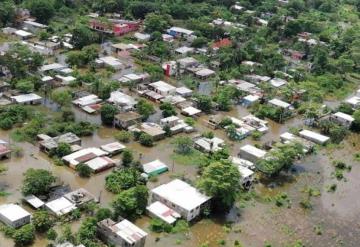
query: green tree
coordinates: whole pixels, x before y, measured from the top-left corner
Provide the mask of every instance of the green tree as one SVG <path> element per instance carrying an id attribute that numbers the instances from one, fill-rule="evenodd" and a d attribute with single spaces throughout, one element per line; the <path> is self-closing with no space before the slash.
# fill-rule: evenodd
<path id="1" fill-rule="evenodd" d="M 34 89 L 34 84 L 27 80 L 21 80 L 17 82 L 15 88 L 16 86 L 16 89 L 20 91 L 22 93 L 29 93 L 33 91 Z"/>
<path id="2" fill-rule="evenodd" d="M 36 211 L 32 216 L 32 223 L 36 231 L 43 233 L 49 230 L 52 226 L 54 224 L 54 220 L 48 212 L 49 211 L 42 210 L 38 210 L 40 211 Z"/>
<path id="3" fill-rule="evenodd" d="M 154 144 L 154 138 L 150 135 L 146 133 L 141 133 L 139 137 L 139 141 L 141 145 L 148 147 L 152 147 Z"/>
<path id="4" fill-rule="evenodd" d="M 240 174 L 237 167 L 227 162 L 223 163 L 219 162 L 213 162 L 206 167 L 203 172 L 198 182 L 198 187 L 208 195 L 213 197 L 214 209 L 219 210 L 230 210 L 234 203 L 239 192 L 240 188 Z"/>
<path id="5" fill-rule="evenodd" d="M 360 131 L 360 110 L 356 110 L 353 114 L 353 116 L 354 120 L 352 125 L 352 129 L 356 131 Z"/>
<path id="6" fill-rule="evenodd" d="M 4 0 L 6 1 L 2 1 L 0 8 L 0 26 L 2 27 L 7 25 L 8 24 L 13 22 L 15 18 L 16 15 L 15 10 L 15 5 L 13 1 L 14 0 Z"/>
<path id="7" fill-rule="evenodd" d="M 122 131 L 117 132 L 114 137 L 119 141 L 122 142 L 126 143 L 130 142 L 131 138 L 132 138 L 132 134 L 129 132 L 124 130 L 120 130 Z"/>
<path id="8" fill-rule="evenodd" d="M 16 230 L 13 236 L 13 238 L 15 242 L 16 245 L 21 246 L 26 246 L 32 244 L 35 238 L 35 230 L 32 224 L 27 224 Z"/>
<path id="9" fill-rule="evenodd" d="M 52 228 L 48 230 L 46 235 L 48 240 L 50 240 L 55 241 L 58 235 L 56 231 Z"/>
<path id="10" fill-rule="evenodd" d="M 71 94 L 69 90 L 56 90 L 51 93 L 51 99 L 61 107 L 70 105 L 72 100 L 72 98 Z"/>
<path id="11" fill-rule="evenodd" d="M 73 29 L 72 34 L 72 42 L 75 48 L 80 49 L 81 49 L 86 46 L 98 41 L 98 35 L 90 30 L 86 25 L 80 24 Z"/>
<path id="12" fill-rule="evenodd" d="M 95 216 L 97 221 L 98 221 L 98 222 L 108 218 L 111 218 L 112 216 L 112 211 L 108 208 L 101 208 L 99 209 L 98 209 Z"/>
<path id="13" fill-rule="evenodd" d="M 71 146 L 67 143 L 60 142 L 59 144 L 58 142 L 58 146 L 55 150 L 55 155 L 60 158 L 61 158 L 71 153 L 72 152 L 71 150 Z"/>
<path id="14" fill-rule="evenodd" d="M 108 13 L 112 13 L 119 12 L 123 11 L 125 6 L 125 2 L 122 0 L 97 0 L 92 2 L 92 9 L 102 14 Z"/>
<path id="15" fill-rule="evenodd" d="M 122 154 L 122 165 L 125 166 L 129 166 L 130 164 L 133 160 L 133 154 L 131 150 L 127 149 L 125 149 Z"/>
<path id="16" fill-rule="evenodd" d="M 97 242 L 96 236 L 97 230 L 97 222 L 95 218 L 93 217 L 88 217 L 90 218 L 86 218 L 82 223 L 77 234 L 77 239 L 78 241 L 86 246 L 100 246 L 96 244 Z"/>
<path id="17" fill-rule="evenodd" d="M 88 165 L 81 163 L 76 166 L 76 170 L 78 173 L 80 177 L 84 177 L 87 178 L 91 176 L 92 172 L 91 168 Z"/>
<path id="18" fill-rule="evenodd" d="M 115 115 L 117 112 L 117 108 L 114 106 L 110 104 L 106 104 L 102 106 L 100 111 L 102 123 L 106 125 L 112 125 L 114 120 Z"/>
<path id="19" fill-rule="evenodd" d="M 25 4 L 30 11 L 31 15 L 35 17 L 36 17 L 37 20 L 42 23 L 48 23 L 48 22 L 53 16 L 55 12 L 54 5 L 53 1 L 39 0 L 27 0 L 25 3 Z"/>
<path id="20" fill-rule="evenodd" d="M 175 108 L 171 103 L 167 102 L 160 104 L 160 110 L 162 110 L 162 114 L 164 118 L 177 115 Z"/>
<path id="21" fill-rule="evenodd" d="M 143 119 L 147 119 L 149 116 L 155 112 L 155 110 L 152 104 L 146 100 L 144 99 L 140 99 L 136 106 L 137 112 L 144 117 L 143 118 Z"/>
<path id="22" fill-rule="evenodd" d="M 180 137 L 176 137 L 172 142 L 175 146 L 174 152 L 176 153 L 185 155 L 191 153 L 192 151 L 193 142 L 191 139 L 191 138 L 184 136 L 178 136 Z"/>
<path id="23" fill-rule="evenodd" d="M 147 15 L 146 16 L 144 22 L 145 27 L 145 31 L 149 33 L 152 33 L 156 31 L 160 32 L 164 32 L 167 27 L 168 29 L 169 25 L 169 18 L 167 15 L 161 14 L 151 13 Z"/>
<path id="24" fill-rule="evenodd" d="M 53 176 L 51 172 L 43 169 L 37 169 L 29 168 L 24 174 L 24 178 L 22 188 L 22 192 L 24 195 L 28 195 L 32 194 L 37 195 L 43 195 L 47 194 L 51 186 L 55 181 L 55 177 Z"/>
<path id="25" fill-rule="evenodd" d="M 144 213 L 147 205 L 148 197 L 148 188 L 142 185 L 138 185 L 138 186 L 131 188 L 127 190 L 123 191 L 116 196 L 112 203 L 113 208 L 115 217 L 121 216 L 128 219 L 135 219 Z"/>
<path id="26" fill-rule="evenodd" d="M 144 184 L 144 180 L 143 180 L 139 171 L 133 168 L 124 168 L 113 172 L 105 178 L 105 188 L 109 191 L 115 193 L 120 193 L 121 191 L 129 189 L 136 186 L 136 185 L 140 185 Z"/>
<path id="27" fill-rule="evenodd" d="M 206 95 L 197 95 L 196 97 L 197 103 L 197 107 L 202 111 L 206 113 L 210 113 L 210 112 L 212 108 L 212 102 L 211 97 L 210 97 Z"/>

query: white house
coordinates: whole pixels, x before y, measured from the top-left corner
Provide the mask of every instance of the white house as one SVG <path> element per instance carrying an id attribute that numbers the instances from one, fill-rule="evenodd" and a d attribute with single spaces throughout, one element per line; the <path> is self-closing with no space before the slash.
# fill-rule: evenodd
<path id="1" fill-rule="evenodd" d="M 60 198 L 53 200 L 45 204 L 45 208 L 55 215 L 58 216 L 66 215 L 67 214 L 71 212 L 77 208 L 75 204 L 69 200 L 64 197 L 60 197 Z"/>
<path id="2" fill-rule="evenodd" d="M 83 163 L 91 160 L 97 157 L 100 157 L 109 154 L 101 149 L 95 147 L 91 147 L 89 148 L 85 148 L 78 151 L 65 156 L 61 159 L 63 160 L 67 163 L 73 168 L 80 163 Z"/>
<path id="3" fill-rule="evenodd" d="M 181 180 L 175 179 L 168 183 L 160 185 L 152 190 L 151 197 L 152 202 L 158 201 L 164 204 L 178 213 L 182 216 L 185 220 L 190 221 L 199 216 L 202 211 L 211 198 L 207 196 L 198 191 L 196 188 Z"/>
<path id="4" fill-rule="evenodd" d="M 166 95 L 174 94 L 176 91 L 176 87 L 173 86 L 163 81 L 158 81 L 156 82 L 150 83 L 149 86 L 152 90 L 159 94 L 163 96 L 168 96 Z"/>
<path id="5" fill-rule="evenodd" d="M 339 124 L 345 127 L 349 128 L 351 126 L 355 119 L 350 115 L 345 113 L 340 112 L 336 112 L 330 116 L 330 120 Z"/>
<path id="6" fill-rule="evenodd" d="M 303 130 L 299 132 L 299 135 L 302 137 L 315 143 L 323 145 L 327 143 L 330 139 L 329 137 L 322 135 L 313 131 L 307 130 Z"/>
<path id="7" fill-rule="evenodd" d="M 182 216 L 175 211 L 164 204 L 158 201 L 151 203 L 147 208 L 146 207 L 148 214 L 152 217 L 156 217 L 160 219 L 169 224 L 173 224 L 177 219 L 181 217 Z"/>
<path id="8" fill-rule="evenodd" d="M 248 160 L 254 163 L 255 163 L 259 160 L 264 158 L 267 153 L 267 152 L 256 147 L 251 145 L 246 145 L 240 148 L 239 156 L 244 159 Z"/>
<path id="9" fill-rule="evenodd" d="M 124 111 L 128 111 L 133 110 L 137 102 L 134 98 L 120 91 L 113 91 L 115 92 L 111 92 L 110 97 L 107 101 L 115 105 L 119 110 Z"/>
<path id="10" fill-rule="evenodd" d="M 210 153 L 218 151 L 222 149 L 225 143 L 224 140 L 221 139 L 217 137 L 214 137 L 211 139 L 203 137 L 201 137 L 194 142 L 195 148 L 196 148 L 204 152 Z"/>
<path id="11" fill-rule="evenodd" d="M 105 219 L 97 223 L 97 231 L 101 239 L 108 244 L 110 244 L 119 247 L 142 247 L 145 245 L 145 241 L 147 236 L 147 233 L 129 221 L 125 219 L 117 223 L 109 219 Z"/>
<path id="12" fill-rule="evenodd" d="M 12 96 L 10 97 L 12 101 L 17 103 L 20 104 L 29 104 L 31 105 L 36 104 L 40 104 L 42 99 L 42 97 L 34 93 L 30 93 L 28 94 L 23 94 L 15 96 Z"/>
<path id="13" fill-rule="evenodd" d="M 5 204 L 0 206 L 0 221 L 5 224 L 11 227 L 17 228 L 29 223 L 30 223 L 31 218 L 31 214 L 18 205 L 14 204 Z"/>

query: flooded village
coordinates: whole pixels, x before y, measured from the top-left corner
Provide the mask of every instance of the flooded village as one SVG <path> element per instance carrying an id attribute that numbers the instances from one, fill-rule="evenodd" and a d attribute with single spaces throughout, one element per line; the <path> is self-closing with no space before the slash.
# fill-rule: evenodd
<path id="1" fill-rule="evenodd" d="M 0 247 L 20 246 L 89 247 L 113 246 L 160 247 L 177 246 L 200 247 L 231 246 L 272 247 L 297 247 L 360 246 L 360 196 L 360 88 L 360 36 L 359 7 L 355 1 L 321 1 L 317 4 L 303 0 L 273 1 L 183 1 L 171 3 L 140 2 L 118 4 L 95 0 L 90 3 L 46 3 L 42 0 L 26 0 L 23 5 L 8 0 L 0 9 L 8 16 L 0 16 Z M 48 8 L 48 15 L 40 14 L 37 3 Z"/>

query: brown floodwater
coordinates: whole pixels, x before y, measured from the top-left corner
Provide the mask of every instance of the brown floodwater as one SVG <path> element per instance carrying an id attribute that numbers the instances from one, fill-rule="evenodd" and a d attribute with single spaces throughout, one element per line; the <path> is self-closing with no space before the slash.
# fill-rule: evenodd
<path id="1" fill-rule="evenodd" d="M 170 234 L 163 234 L 151 233 L 149 229 L 149 218 L 145 216 L 135 222 L 139 226 L 150 233 L 146 242 L 146 247 L 158 246 L 165 247 L 178 245 L 180 246 L 197 247 L 204 243 L 208 243 L 211 247 L 219 246 L 218 242 L 223 239 L 227 242 L 227 246 L 232 246 L 234 241 L 238 240 L 246 246 L 262 247 L 267 240 L 275 246 L 284 246 L 297 240 L 301 240 L 308 246 L 359 246 L 360 240 L 360 199 L 358 195 L 360 190 L 360 164 L 353 159 L 354 153 L 360 152 L 360 138 L 358 134 L 351 134 L 341 145 L 334 148 L 321 148 L 316 155 L 306 157 L 295 164 L 297 172 L 283 176 L 269 183 L 257 184 L 253 187 L 258 197 L 233 208 L 230 213 L 219 218 L 204 219 L 194 223 L 188 233 Z M 6 173 L 0 176 L 0 187 L 11 193 L 5 197 L 0 197 L 0 204 L 11 202 L 21 202 L 21 185 L 22 175 L 28 168 L 41 168 L 50 170 L 64 182 L 74 188 L 82 187 L 88 190 L 96 196 L 101 196 L 100 204 L 107 208 L 115 195 L 104 190 L 105 178 L 111 171 L 107 171 L 93 176 L 89 179 L 80 178 L 73 170 L 65 166 L 55 166 L 45 154 L 39 151 L 38 147 L 29 143 L 15 143 L 24 149 L 24 155 L 19 158 L 14 157 L 0 162 L 9 168 Z M 190 179 L 196 179 L 196 163 L 192 166 L 176 164 L 171 157 L 173 150 L 170 137 L 159 142 L 152 148 L 146 148 L 135 142 L 126 144 L 143 163 L 157 159 L 161 160 L 169 165 L 170 171 L 158 177 L 157 181 L 148 183 L 149 189 L 171 180 L 173 176 L 181 174 Z M 261 143 L 279 139 L 280 134 L 288 130 L 290 126 L 302 126 L 302 120 L 298 118 L 291 118 L 284 124 L 279 124 L 269 120 L 269 132 L 261 138 Z M 83 147 L 97 146 L 114 141 L 114 135 L 117 130 L 110 128 L 100 127 L 94 136 L 82 138 Z M 332 160 L 342 160 L 347 164 L 352 166 L 352 171 L 344 173 L 346 181 L 338 181 L 331 175 L 334 170 Z M 236 155 L 240 147 L 246 143 L 257 143 L 250 138 L 235 143 L 230 141 L 223 130 L 214 130 L 215 135 L 227 141 L 232 155 Z M 303 190 L 307 187 L 318 188 L 321 192 L 321 196 L 310 198 L 313 210 L 303 210 L 298 203 L 307 197 Z M 275 206 L 275 202 L 269 202 L 265 199 L 273 197 L 281 192 L 286 192 L 291 201 L 291 208 Z M 240 106 L 227 113 L 218 113 L 223 116 L 228 115 L 240 118 L 249 114 L 248 110 Z M 77 118 L 95 123 L 99 122 L 99 116 L 88 116 L 79 110 L 75 110 Z M 200 133 L 211 130 L 202 124 L 209 117 L 205 115 L 198 119 L 196 127 Z M 0 234 L 0 247 L 13 246 L 13 242 Z M 33 247 L 44 247 L 48 243 L 44 237 L 38 236 Z M 0 131 L 0 139 L 9 140 L 9 131 Z M 334 193 L 327 192 L 328 186 L 334 183 L 338 185 Z M 323 234 L 317 235 L 314 230 L 314 226 L 320 226 Z M 232 222 L 231 229 L 226 230 L 223 225 L 227 221 Z M 80 220 L 71 224 L 75 231 L 80 224 Z M 119 155 L 114 159 L 121 159 Z"/>

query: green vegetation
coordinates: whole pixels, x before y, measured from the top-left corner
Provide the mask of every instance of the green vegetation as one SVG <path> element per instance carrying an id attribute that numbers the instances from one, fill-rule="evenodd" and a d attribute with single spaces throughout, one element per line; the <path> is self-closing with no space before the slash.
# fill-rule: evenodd
<path id="1" fill-rule="evenodd" d="M 55 177 L 52 174 L 52 173 L 46 170 L 42 169 L 37 169 L 29 168 L 24 174 L 24 178 L 22 184 L 22 193 L 25 195 L 31 195 L 29 194 L 38 195 L 46 195 L 48 192 L 51 186 L 55 181 Z"/>
<path id="2" fill-rule="evenodd" d="M 80 177 L 87 178 L 89 178 L 91 176 L 92 172 L 91 168 L 88 165 L 81 163 L 76 166 L 76 170 Z"/>
<path id="3" fill-rule="evenodd" d="M 105 178 L 105 188 L 109 191 L 115 193 L 120 193 L 121 191 L 129 189 L 138 185 L 143 185 L 144 181 L 141 176 L 140 172 L 133 168 L 124 168 L 113 172 Z"/>
<path id="4" fill-rule="evenodd" d="M 123 130 L 118 132 L 117 132 L 114 137 L 119 141 L 125 143 L 131 142 L 129 141 L 131 140 L 133 135 L 130 132 Z"/>

